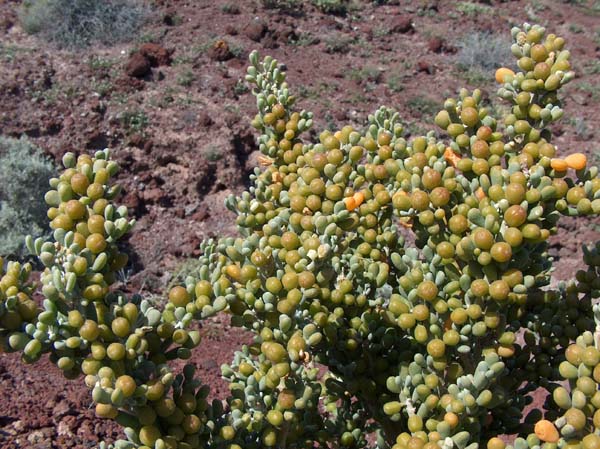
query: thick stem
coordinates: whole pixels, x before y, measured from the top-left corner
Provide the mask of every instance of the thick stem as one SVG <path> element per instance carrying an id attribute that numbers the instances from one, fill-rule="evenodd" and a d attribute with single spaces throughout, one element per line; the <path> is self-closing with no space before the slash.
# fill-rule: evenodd
<path id="1" fill-rule="evenodd" d="M 361 400 L 369 414 L 371 416 L 380 424 L 385 440 L 390 448 L 395 444 L 398 435 L 406 429 L 402 425 L 402 421 L 394 422 L 386 418 L 381 416 L 380 410 L 382 409 L 382 405 L 375 401 L 371 401 L 361 397 Z"/>
<path id="2" fill-rule="evenodd" d="M 285 449 L 287 446 L 287 440 L 290 428 L 290 424 L 288 421 L 284 421 L 283 425 L 282 426 L 282 430 L 280 435 L 278 447 Z"/>

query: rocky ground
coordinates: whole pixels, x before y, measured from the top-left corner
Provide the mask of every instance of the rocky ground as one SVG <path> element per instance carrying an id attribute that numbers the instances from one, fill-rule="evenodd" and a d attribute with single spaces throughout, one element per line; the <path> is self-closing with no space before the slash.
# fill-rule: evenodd
<path id="1" fill-rule="evenodd" d="M 159 296 L 168 285 L 192 270 L 201 239 L 235 233 L 232 214 L 222 206 L 227 195 L 243 191 L 257 156 L 255 136 L 249 122 L 254 115 L 254 100 L 243 80 L 248 53 L 255 48 L 286 63 L 290 85 L 299 98 L 301 107 L 315 112 L 316 130 L 350 124 L 360 128 L 369 114 L 382 104 L 397 107 L 406 124 L 407 136 L 432 130 L 430 122 L 446 97 L 456 94 L 460 87 L 481 87 L 490 99 L 495 93 L 492 55 L 504 56 L 485 46 L 484 32 L 507 45 L 510 26 L 526 21 L 541 23 L 567 39 L 578 76 L 565 90 L 565 120 L 554 128 L 559 151 L 582 151 L 598 162 L 600 113 L 600 1 L 552 1 L 548 0 L 465 2 L 427 0 L 386 2 L 355 1 L 344 15 L 324 14 L 307 1 L 297 1 L 295 10 L 269 9 L 270 1 L 155 0 L 151 20 L 130 43 L 109 47 L 96 46 L 78 51 L 59 50 L 22 30 L 17 15 L 19 0 L 0 1 L 0 135 L 28 137 L 58 161 L 65 151 L 83 152 L 109 147 L 122 167 L 120 178 L 125 190 L 121 200 L 139 221 L 128 242 L 134 256 L 122 279 L 129 290 Z M 83 448 L 120 437 L 118 427 L 94 417 L 88 392 L 81 382 L 65 381 L 52 365 L 45 360 L 32 367 L 23 366 L 16 356 L 0 354 L 0 448 Z M 219 398 L 226 394 L 226 386 L 219 379 L 219 368 L 248 337 L 240 330 L 231 330 L 223 317 L 204 326 L 205 340 L 193 359 Z M 598 240 L 598 220 L 566 220 L 552 241 L 551 253 L 557 260 L 557 278 L 571 277 L 580 264 L 581 244 Z"/>

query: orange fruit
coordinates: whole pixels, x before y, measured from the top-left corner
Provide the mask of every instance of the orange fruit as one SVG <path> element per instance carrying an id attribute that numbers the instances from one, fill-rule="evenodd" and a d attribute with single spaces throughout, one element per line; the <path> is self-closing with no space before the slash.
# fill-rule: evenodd
<path id="1" fill-rule="evenodd" d="M 563 160 L 569 167 L 573 169 L 578 170 L 585 168 L 587 161 L 587 159 L 585 155 L 581 153 L 574 153 L 568 156 Z"/>
<path id="2" fill-rule="evenodd" d="M 354 197 L 345 197 L 344 200 L 347 210 L 350 211 L 354 210 L 358 205 Z"/>
<path id="3" fill-rule="evenodd" d="M 567 170 L 569 166 L 565 160 L 557 158 L 553 158 L 552 160 L 551 158 L 551 164 L 550 164 L 553 169 L 557 171 L 565 171 Z"/>
<path id="4" fill-rule="evenodd" d="M 555 443 L 559 440 L 559 433 L 553 423 L 547 420 L 540 420 L 535 424 L 534 431 L 537 437 L 544 442 Z"/>
<path id="5" fill-rule="evenodd" d="M 475 192 L 475 196 L 479 201 L 483 200 L 486 196 L 485 192 L 484 191 L 480 186 Z"/>
<path id="6" fill-rule="evenodd" d="M 356 206 L 354 207 L 357 207 L 361 205 L 364 201 L 365 197 L 364 193 L 361 191 L 355 192 L 352 198 L 354 199 Z"/>

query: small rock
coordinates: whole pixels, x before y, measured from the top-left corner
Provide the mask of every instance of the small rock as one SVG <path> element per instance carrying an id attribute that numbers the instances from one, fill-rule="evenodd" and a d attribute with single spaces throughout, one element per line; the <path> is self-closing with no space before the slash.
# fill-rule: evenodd
<path id="1" fill-rule="evenodd" d="M 147 43 L 140 46 L 139 52 L 148 59 L 153 67 L 168 65 L 170 65 L 171 61 L 171 52 L 158 44 L 152 43 Z"/>
<path id="2" fill-rule="evenodd" d="M 423 3 L 422 8 L 423 10 L 438 11 L 439 9 L 439 0 L 427 0 Z"/>
<path id="3" fill-rule="evenodd" d="M 161 189 L 159 188 L 151 188 L 147 189 L 143 192 L 143 196 L 146 203 L 153 204 L 157 204 L 163 207 L 172 207 L 173 203 L 172 198 Z"/>
<path id="4" fill-rule="evenodd" d="M 433 37 L 428 42 L 428 47 L 430 51 L 438 53 L 444 52 L 445 53 L 456 53 L 457 48 L 446 41 L 445 39 L 441 38 Z"/>
<path id="5" fill-rule="evenodd" d="M 151 63 L 145 56 L 138 52 L 131 55 L 126 65 L 125 70 L 128 76 L 135 78 L 142 78 L 147 75 L 151 72 Z"/>
<path id="6" fill-rule="evenodd" d="M 44 441 L 46 442 L 41 442 L 33 445 L 32 447 L 31 445 L 31 449 L 51 449 L 52 447 L 51 443 L 48 441 Z"/>
<path id="7" fill-rule="evenodd" d="M 60 436 L 65 436 L 72 437 L 74 436 L 71 430 L 69 423 L 65 421 L 60 421 L 57 427 L 57 434 Z"/>
<path id="8" fill-rule="evenodd" d="M 295 31 L 295 27 L 286 25 L 280 29 L 274 32 L 274 38 L 279 42 L 286 44 L 294 41 L 298 39 L 298 36 Z"/>
<path id="9" fill-rule="evenodd" d="M 140 90 L 144 89 L 145 84 L 144 80 L 140 79 L 136 77 L 128 76 L 122 76 L 115 79 L 114 84 L 114 90 L 117 91 L 130 92 L 134 90 Z"/>
<path id="10" fill-rule="evenodd" d="M 441 53 L 444 47 L 444 40 L 438 37 L 433 37 L 429 39 L 427 44 L 428 48 L 431 52 L 437 53 Z"/>
<path id="11" fill-rule="evenodd" d="M 201 367 L 207 371 L 216 369 L 219 366 L 217 362 L 213 359 L 204 359 L 200 364 Z"/>
<path id="12" fill-rule="evenodd" d="M 16 431 L 20 432 L 22 432 L 25 430 L 25 426 L 22 420 L 18 420 L 13 423 L 12 422 L 12 426 Z"/>
<path id="13" fill-rule="evenodd" d="M 107 148 L 110 144 L 107 135 L 99 129 L 95 127 L 92 127 L 86 130 L 85 137 L 85 145 L 87 149 L 92 149 L 94 150 Z"/>
<path id="14" fill-rule="evenodd" d="M 155 143 L 150 139 L 146 140 L 146 141 L 143 146 L 143 150 L 148 154 L 152 151 L 154 144 Z"/>
<path id="15" fill-rule="evenodd" d="M 225 61 L 231 59 L 233 55 L 230 50 L 229 46 L 226 42 L 222 40 L 218 40 L 209 50 L 208 54 L 211 59 L 215 61 Z"/>
<path id="16" fill-rule="evenodd" d="M 424 72 L 428 74 L 432 74 L 434 71 L 434 69 L 428 61 L 424 60 L 421 60 L 417 62 L 417 70 L 420 72 Z"/>
<path id="17" fill-rule="evenodd" d="M 176 207 L 174 210 L 174 215 L 179 218 L 184 218 L 185 216 L 185 209 L 182 207 Z"/>
<path id="18" fill-rule="evenodd" d="M 348 119 L 347 114 L 345 110 L 341 109 L 337 109 L 333 114 L 335 119 L 338 121 L 342 122 Z"/>
<path id="19" fill-rule="evenodd" d="M 67 116 L 63 121 L 63 127 L 68 130 L 74 126 L 74 118 L 71 116 Z"/>
<path id="20" fill-rule="evenodd" d="M 129 145 L 134 147 L 141 148 L 144 146 L 145 140 L 143 136 L 139 133 L 134 133 L 129 139 L 128 143 Z"/>
<path id="21" fill-rule="evenodd" d="M 78 426 L 77 431 L 77 435 L 80 437 L 89 437 L 90 435 L 94 435 L 94 430 L 91 421 L 87 420 L 85 420 Z"/>
<path id="22" fill-rule="evenodd" d="M 35 138 L 40 137 L 41 133 L 41 129 L 40 127 L 35 125 L 30 126 L 24 130 L 24 133 L 29 137 Z"/>
<path id="23" fill-rule="evenodd" d="M 214 122 L 212 118 L 206 111 L 203 111 L 198 114 L 198 123 L 202 126 L 206 128 L 206 127 L 210 127 Z"/>
<path id="24" fill-rule="evenodd" d="M 556 136 L 558 137 L 561 136 L 565 133 L 565 130 L 562 123 L 557 123 L 553 125 L 552 133 Z"/>
<path id="25" fill-rule="evenodd" d="M 241 119 L 239 115 L 232 112 L 233 113 L 226 113 L 222 116 L 225 123 L 228 127 L 231 127 L 236 124 L 240 122 Z"/>
<path id="26" fill-rule="evenodd" d="M 232 36 L 238 35 L 238 29 L 234 25 L 228 24 L 225 28 L 225 33 Z"/>
<path id="27" fill-rule="evenodd" d="M 274 49 L 279 47 L 279 45 L 273 35 L 269 33 L 262 40 L 262 44 L 264 48 L 270 49 Z"/>
<path id="28" fill-rule="evenodd" d="M 94 97 L 89 101 L 89 105 L 88 106 L 91 111 L 101 114 L 105 113 L 106 107 L 105 103 L 98 98 Z"/>
<path id="29" fill-rule="evenodd" d="M 70 414 L 71 408 L 67 402 L 68 401 L 61 401 L 53 408 L 53 412 L 52 413 L 55 418 L 59 419 L 66 415 Z"/>
<path id="30" fill-rule="evenodd" d="M 146 212 L 146 208 L 144 203 L 142 199 L 141 199 L 136 192 L 131 192 L 121 197 L 121 201 L 135 216 L 139 216 Z"/>
<path id="31" fill-rule="evenodd" d="M 32 444 L 36 444 L 43 443 L 45 438 L 45 437 L 42 431 L 38 430 L 31 432 L 27 437 L 27 441 L 28 441 Z M 50 445 L 47 446 L 50 447 Z"/>
<path id="32" fill-rule="evenodd" d="M 45 120 L 43 124 L 43 133 L 46 134 L 51 135 L 55 135 L 59 133 L 62 129 L 62 123 L 60 119 L 61 118 L 55 117 Z"/>
<path id="33" fill-rule="evenodd" d="M 192 236 L 188 241 L 180 245 L 178 245 L 178 249 L 175 253 L 176 255 L 187 256 L 199 255 L 200 252 L 199 249 L 201 243 L 201 239 L 196 236 Z"/>
<path id="34" fill-rule="evenodd" d="M 205 221 L 208 217 L 209 219 L 210 215 L 209 212 L 203 209 L 197 212 L 196 212 L 192 215 L 190 217 L 191 220 L 200 222 Z"/>
<path id="35" fill-rule="evenodd" d="M 327 15 L 328 16 L 323 16 L 321 19 L 321 24 L 328 29 L 335 29 L 340 30 L 343 28 L 343 24 L 338 20 L 337 20 L 332 17 Z"/>
<path id="36" fill-rule="evenodd" d="M 408 33 L 414 30 L 414 25 L 411 16 L 406 15 L 402 15 L 395 18 L 391 27 L 391 31 L 397 33 Z"/>
<path id="37" fill-rule="evenodd" d="M 165 148 L 161 148 L 163 149 L 157 150 L 155 155 L 157 163 L 161 166 L 165 166 L 171 163 L 178 164 L 178 159 L 176 153 L 169 151 Z M 161 177 L 158 177 L 157 180 L 160 186 L 164 182 Z"/>
<path id="38" fill-rule="evenodd" d="M 9 17 L 2 17 L 4 18 L 0 18 L 0 31 L 7 31 L 13 27 L 14 23 L 14 21 Z"/>
<path id="39" fill-rule="evenodd" d="M 246 25 L 244 29 L 244 35 L 255 42 L 259 42 L 266 33 L 267 29 L 266 25 L 262 21 L 255 20 Z"/>
<path id="40" fill-rule="evenodd" d="M 164 24 L 168 26 L 172 26 L 176 25 L 179 21 L 178 20 L 178 16 L 177 11 L 175 8 L 171 8 L 164 12 L 163 19 L 162 19 Z"/>
<path id="41" fill-rule="evenodd" d="M 238 81 L 237 79 L 231 78 L 230 79 L 229 74 L 224 74 L 223 85 L 224 91 L 227 91 L 232 93 L 233 94 Z"/>

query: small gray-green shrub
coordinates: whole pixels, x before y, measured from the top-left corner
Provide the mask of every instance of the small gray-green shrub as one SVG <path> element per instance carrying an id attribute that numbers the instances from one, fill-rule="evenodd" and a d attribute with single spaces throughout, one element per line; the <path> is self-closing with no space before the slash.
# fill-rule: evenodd
<path id="1" fill-rule="evenodd" d="M 31 34 L 38 34 L 43 38 L 62 48 L 79 48 L 88 46 L 93 43 L 100 43 L 106 45 L 111 45 L 120 42 L 131 40 L 147 18 L 149 14 L 149 9 L 143 2 L 135 0 L 27 0 L 23 2 L 20 14 L 20 19 L 25 31 Z"/>
<path id="2" fill-rule="evenodd" d="M 44 198 L 44 194 L 48 187 L 49 178 L 55 174 L 55 166 L 40 150 L 25 138 L 19 139 L 0 137 L 0 255 L 23 257 L 26 253 L 24 245 L 24 235 L 29 234 L 36 237 L 44 235 L 49 231 Z"/>
<path id="3" fill-rule="evenodd" d="M 313 5 L 323 12 L 327 14 L 342 15 L 346 15 L 348 8 L 348 0 L 312 0 Z"/>
<path id="4" fill-rule="evenodd" d="M 456 57 L 456 63 L 459 68 L 465 71 L 486 74 L 502 66 L 506 67 L 511 66 L 513 58 L 510 49 L 509 42 L 502 36 L 493 35 L 487 32 L 466 33 L 458 42 L 457 45 L 458 51 Z"/>
<path id="5" fill-rule="evenodd" d="M 283 12 L 290 13 L 297 13 L 301 11 L 303 7 L 303 2 L 300 0 L 261 0 L 261 3 L 264 9 L 278 9 Z"/>

